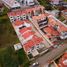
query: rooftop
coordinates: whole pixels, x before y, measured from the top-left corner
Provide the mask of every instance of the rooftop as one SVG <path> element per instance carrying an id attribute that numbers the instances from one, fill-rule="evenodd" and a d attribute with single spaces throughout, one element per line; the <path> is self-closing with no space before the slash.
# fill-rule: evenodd
<path id="1" fill-rule="evenodd" d="M 60 58 L 58 66 L 61 67 L 67 67 L 67 53 L 63 53 L 65 54 L 61 57 L 63 58 Z"/>
<path id="2" fill-rule="evenodd" d="M 20 7 L 20 4 L 15 0 L 1 0 L 11 8 Z"/>
<path id="3" fill-rule="evenodd" d="M 54 39 L 54 36 L 56 40 L 56 37 L 60 37 L 62 32 L 67 32 L 67 28 L 62 22 L 58 20 L 54 17 L 51 15 L 47 13 L 43 14 L 42 14 L 38 16 L 33 16 L 32 19 L 37 21 L 37 23 L 42 32 L 50 39 L 53 39 L 52 42 Z"/>
<path id="4" fill-rule="evenodd" d="M 12 22 L 12 24 L 15 30 L 16 30 L 16 32 L 23 46 L 24 49 L 26 51 L 26 53 L 30 52 L 30 50 L 32 50 L 34 46 L 34 49 L 38 50 L 37 49 L 43 48 L 41 47 L 43 45 L 45 46 L 46 41 L 43 40 L 43 39 L 38 32 L 35 32 L 35 30 L 31 23 L 29 20 L 16 20 L 16 21 Z M 36 47 L 39 46 L 39 48 Z M 39 44 L 42 43 L 42 44 Z M 38 45 L 41 45 L 41 46 Z"/>

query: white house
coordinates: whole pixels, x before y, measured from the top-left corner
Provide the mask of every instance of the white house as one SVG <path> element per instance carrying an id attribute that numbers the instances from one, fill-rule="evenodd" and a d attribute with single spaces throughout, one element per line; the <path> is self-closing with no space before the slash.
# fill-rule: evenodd
<path id="1" fill-rule="evenodd" d="M 10 8 L 15 8 L 20 7 L 20 3 L 19 3 L 15 0 L 2 0 L 2 1 L 7 8 L 12 9 Z"/>

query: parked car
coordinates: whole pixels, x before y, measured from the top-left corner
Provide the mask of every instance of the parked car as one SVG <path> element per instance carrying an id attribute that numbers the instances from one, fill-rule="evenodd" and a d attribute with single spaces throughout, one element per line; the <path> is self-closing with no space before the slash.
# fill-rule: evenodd
<path id="1" fill-rule="evenodd" d="M 40 63 L 36 62 L 32 64 L 32 67 L 38 67 L 40 65 L 38 64 Z"/>

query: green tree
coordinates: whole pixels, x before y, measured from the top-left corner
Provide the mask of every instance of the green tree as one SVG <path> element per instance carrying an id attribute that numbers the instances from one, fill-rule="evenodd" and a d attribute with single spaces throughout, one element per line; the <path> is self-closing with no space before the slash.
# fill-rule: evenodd
<path id="1" fill-rule="evenodd" d="M 2 67 L 18 67 L 19 64 L 18 63 L 17 57 L 13 51 L 14 50 L 10 47 L 8 47 L 8 48 L 0 52 L 0 63 Z"/>

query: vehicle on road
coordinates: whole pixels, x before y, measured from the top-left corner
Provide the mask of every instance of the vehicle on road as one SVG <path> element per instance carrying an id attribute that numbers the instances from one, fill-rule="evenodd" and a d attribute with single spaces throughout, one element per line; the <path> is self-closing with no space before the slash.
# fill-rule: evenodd
<path id="1" fill-rule="evenodd" d="M 39 63 L 38 62 L 34 62 L 32 65 L 32 67 L 38 67 L 39 65 Z"/>

